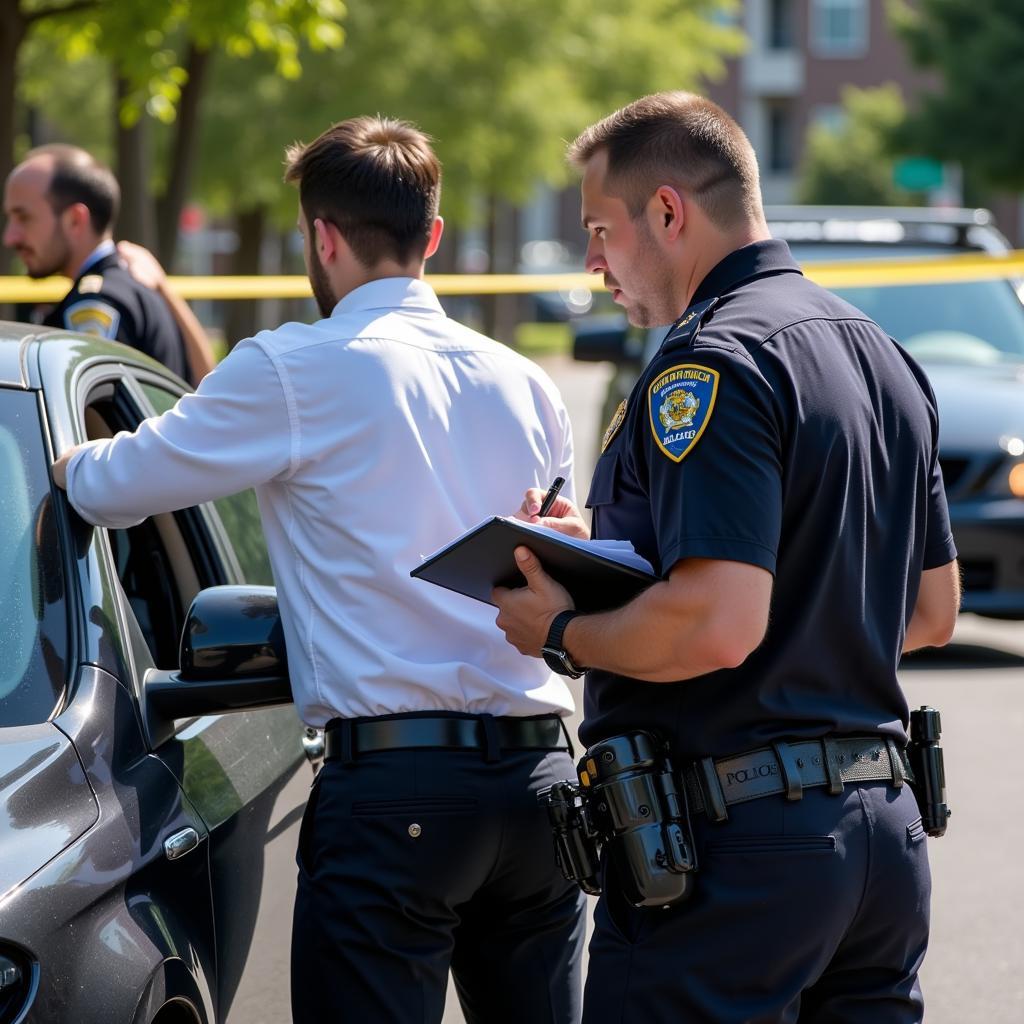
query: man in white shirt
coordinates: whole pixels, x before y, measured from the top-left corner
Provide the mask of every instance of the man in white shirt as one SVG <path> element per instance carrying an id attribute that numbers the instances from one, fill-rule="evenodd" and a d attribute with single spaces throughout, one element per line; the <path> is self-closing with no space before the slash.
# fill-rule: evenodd
<path id="1" fill-rule="evenodd" d="M 573 706 L 569 690 L 543 664 L 520 658 L 494 626 L 494 609 L 408 577 L 421 559 L 488 515 L 515 508 L 525 485 L 545 486 L 557 475 L 572 481 L 570 425 L 556 388 L 534 363 L 448 319 L 421 274 L 440 239 L 439 165 L 425 137 L 408 124 L 358 117 L 336 125 L 311 144 L 289 150 L 286 180 L 298 183 L 307 269 L 323 319 L 310 326 L 294 322 L 245 340 L 174 409 L 128 433 L 65 453 L 53 469 L 76 511 L 91 523 L 117 527 L 255 486 L 276 581 L 294 698 L 305 723 L 326 727 L 327 758 L 311 793 L 300 836 L 292 964 L 294 1021 L 440 1022 L 450 965 L 468 1022 L 570 1023 L 578 1020 L 583 923 L 581 894 L 559 874 L 538 790 L 573 773 L 562 722 Z"/>

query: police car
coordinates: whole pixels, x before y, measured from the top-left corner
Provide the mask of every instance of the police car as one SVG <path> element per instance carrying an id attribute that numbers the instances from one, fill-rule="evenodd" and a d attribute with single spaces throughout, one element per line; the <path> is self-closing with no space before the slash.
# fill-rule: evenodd
<path id="1" fill-rule="evenodd" d="M 1024 287 L 1017 281 L 995 278 L 989 280 L 839 288 L 835 291 L 874 319 L 923 365 L 935 389 L 940 411 L 940 457 L 954 534 L 964 578 L 963 610 L 997 618 L 1024 619 Z M 883 275 L 885 259 L 926 259 L 968 252 L 1002 253 L 1010 249 L 986 210 L 956 210 L 795 206 L 765 208 L 772 235 L 786 240 L 800 263 L 876 259 Z M 602 428 L 631 389 L 640 368 L 654 355 L 665 333 L 664 327 L 644 331 L 629 327 L 620 314 L 575 321 L 574 352 L 576 359 L 610 361 L 617 365 L 605 403 Z"/>
<path id="2" fill-rule="evenodd" d="M 288 684 L 281 628 L 254 496 L 251 492 L 152 519 L 126 531 L 92 528 L 79 519 L 50 479 L 51 456 L 75 443 L 135 427 L 142 418 L 170 408 L 187 386 L 155 361 L 119 344 L 16 324 L 0 326 L 0 1023 L 103 1022 L 111 1024 L 217 1024 L 289 1020 L 288 961 L 298 827 L 312 775 Z"/>

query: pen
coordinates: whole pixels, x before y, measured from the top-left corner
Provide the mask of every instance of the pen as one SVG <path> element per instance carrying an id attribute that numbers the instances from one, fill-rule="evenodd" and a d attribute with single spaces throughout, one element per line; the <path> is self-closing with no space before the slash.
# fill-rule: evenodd
<path id="1" fill-rule="evenodd" d="M 564 478 L 559 476 L 555 478 L 544 497 L 537 515 L 540 517 L 544 517 L 548 515 L 561 488 L 565 482 Z"/>

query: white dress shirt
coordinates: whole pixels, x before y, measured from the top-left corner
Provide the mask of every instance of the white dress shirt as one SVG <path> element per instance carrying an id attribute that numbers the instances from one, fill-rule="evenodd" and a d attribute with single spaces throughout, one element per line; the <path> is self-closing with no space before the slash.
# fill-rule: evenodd
<path id="1" fill-rule="evenodd" d="M 320 726 L 331 718 L 435 710 L 520 716 L 573 710 L 569 688 L 539 660 L 519 655 L 494 624 L 495 609 L 408 576 L 422 559 L 489 515 L 512 513 L 529 485 L 545 488 L 560 474 L 572 498 L 572 440 L 568 415 L 552 381 L 531 360 L 447 318 L 431 288 L 418 278 L 386 278 L 359 287 L 340 301 L 330 316 L 312 325 L 290 323 L 245 340 L 167 414 L 144 421 L 134 433 L 92 442 L 68 463 L 67 496 L 80 515 L 92 524 L 127 528 L 156 513 L 188 507 L 255 486 L 278 593 L 295 702 L 305 722 Z"/>

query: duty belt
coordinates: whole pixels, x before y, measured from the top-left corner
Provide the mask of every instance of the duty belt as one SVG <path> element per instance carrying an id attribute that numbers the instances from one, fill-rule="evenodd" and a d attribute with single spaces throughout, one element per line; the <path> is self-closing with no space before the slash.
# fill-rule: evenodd
<path id="1" fill-rule="evenodd" d="M 908 760 L 892 739 L 873 737 L 829 737 L 819 740 L 774 743 L 770 746 L 722 759 L 705 758 L 686 768 L 683 774 L 691 811 L 707 813 L 712 821 L 719 822 L 727 819 L 727 806 L 776 794 L 784 794 L 787 800 L 800 800 L 804 787 L 827 786 L 830 794 L 842 794 L 844 783 L 889 780 L 898 789 L 906 781 L 914 781 Z"/>
<path id="2" fill-rule="evenodd" d="M 479 715 L 445 715 L 429 713 L 416 714 L 350 719 L 334 719 L 325 726 L 325 760 L 353 761 L 356 755 L 389 750 L 416 749 L 481 750 L 488 761 L 498 761 L 501 750 L 572 750 L 561 716 L 553 715 L 526 717 Z"/>

